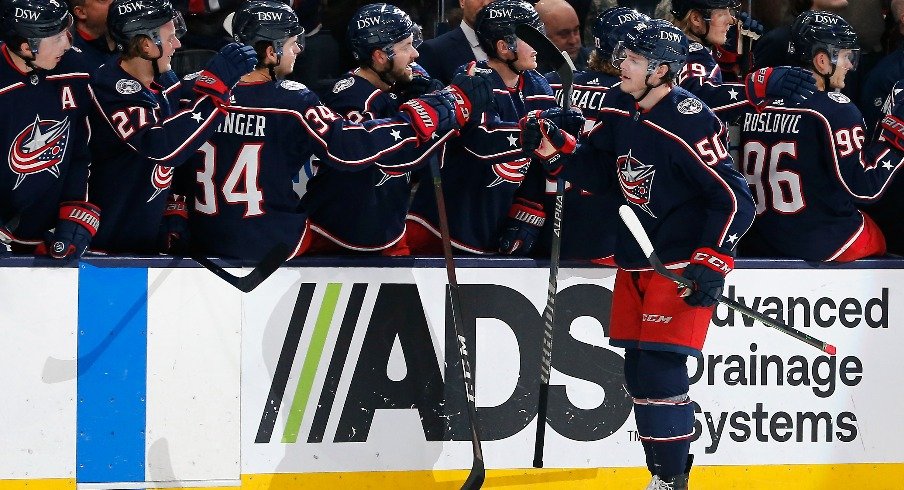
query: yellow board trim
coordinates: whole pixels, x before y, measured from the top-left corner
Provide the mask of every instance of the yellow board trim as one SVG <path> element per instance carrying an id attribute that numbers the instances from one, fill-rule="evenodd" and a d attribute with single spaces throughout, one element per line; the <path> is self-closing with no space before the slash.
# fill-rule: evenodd
<path id="1" fill-rule="evenodd" d="M 904 479 L 904 462 L 878 464 L 794 465 L 744 466 L 706 466 L 694 467 L 691 477 L 691 489 L 701 490 L 901 490 Z M 242 490 L 295 490 L 302 488 L 341 490 L 392 489 L 397 490 L 458 489 L 467 476 L 467 470 L 439 470 L 433 471 L 279 474 L 256 474 L 242 475 Z M 552 490 L 613 489 L 641 490 L 648 483 L 649 475 L 645 468 L 591 468 L 587 469 L 523 469 L 489 470 L 484 488 L 503 488 L 510 490 L 543 488 Z M 74 479 L 37 479 L 33 480 L 0 480 L 0 490 L 73 490 L 77 487 Z M 215 490 L 208 487 L 179 490 Z"/>

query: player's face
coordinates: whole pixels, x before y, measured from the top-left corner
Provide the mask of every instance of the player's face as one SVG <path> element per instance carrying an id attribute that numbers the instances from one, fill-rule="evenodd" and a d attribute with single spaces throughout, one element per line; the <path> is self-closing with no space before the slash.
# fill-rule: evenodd
<path id="1" fill-rule="evenodd" d="M 621 75 L 620 77 L 621 81 L 620 88 L 623 92 L 633 95 L 637 99 L 646 89 L 646 81 L 648 62 L 647 58 L 639 55 L 630 50 L 625 50 L 625 57 L 621 62 L 619 67 Z"/>
<path id="2" fill-rule="evenodd" d="M 537 52 L 527 43 L 519 39 L 516 42 L 517 61 L 515 63 L 515 67 L 522 71 L 527 70 L 533 70 L 537 68 L 537 59 L 536 61 Z"/>
<path id="3" fill-rule="evenodd" d="M 390 72 L 389 77 L 392 81 L 405 83 L 410 81 L 414 75 L 410 65 L 418 58 L 419 54 L 413 43 L 415 38 L 413 35 L 393 45 L 393 51 L 394 55 Z"/>
<path id="4" fill-rule="evenodd" d="M 711 11 L 710 26 L 706 39 L 710 44 L 722 46 L 727 40 L 727 36 L 728 30 L 731 25 L 735 24 L 736 20 L 731 10 L 726 8 L 721 9 L 714 9 Z"/>
<path id="5" fill-rule="evenodd" d="M 283 47 L 282 54 L 279 65 L 275 69 L 277 76 L 281 78 L 286 76 L 294 71 L 294 66 L 299 55 L 303 52 L 303 47 L 299 42 L 298 35 L 287 38 L 284 42 Z"/>
<path id="6" fill-rule="evenodd" d="M 57 66 L 61 58 L 71 46 L 72 39 L 69 29 L 53 36 L 41 39 L 38 46 L 38 50 L 33 63 L 38 67 L 48 70 L 52 69 Z"/>
<path id="7" fill-rule="evenodd" d="M 854 70 L 855 66 L 853 62 L 855 55 L 854 51 L 850 49 L 844 49 L 839 51 L 838 58 L 835 71 L 829 81 L 832 89 L 841 89 L 845 87 L 845 78 L 848 72 Z"/>
<path id="8" fill-rule="evenodd" d="M 163 72 L 171 70 L 171 60 L 174 53 L 177 48 L 181 47 L 181 43 L 177 36 L 175 22 L 170 20 L 168 23 L 161 26 L 159 33 L 162 49 L 162 56 L 157 61 L 159 70 Z"/>

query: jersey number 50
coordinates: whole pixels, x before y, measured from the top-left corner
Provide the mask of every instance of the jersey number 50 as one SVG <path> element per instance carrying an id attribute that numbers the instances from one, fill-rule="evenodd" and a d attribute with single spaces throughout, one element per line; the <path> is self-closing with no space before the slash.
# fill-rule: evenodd
<path id="1" fill-rule="evenodd" d="M 258 185 L 260 155 L 263 145 L 262 143 L 242 145 L 234 164 L 220 189 L 226 203 L 243 203 L 245 207 L 244 218 L 264 214 L 262 204 L 264 200 L 262 191 Z M 215 178 L 216 170 L 216 148 L 207 141 L 197 151 L 203 154 L 204 164 L 203 168 L 196 173 L 198 182 L 202 188 L 202 194 L 195 199 L 195 211 L 205 214 L 213 215 L 218 213 Z M 244 191 L 239 190 L 240 184 L 244 187 Z"/>
<path id="2" fill-rule="evenodd" d="M 781 141 L 768 148 L 760 141 L 749 141 L 744 144 L 742 171 L 755 197 L 757 215 L 763 214 L 769 207 L 779 214 L 795 214 L 805 207 L 805 202 L 801 186 L 801 179 L 798 173 L 788 170 L 782 170 L 778 168 L 780 160 L 785 156 L 797 159 L 797 144 L 792 141 Z"/>

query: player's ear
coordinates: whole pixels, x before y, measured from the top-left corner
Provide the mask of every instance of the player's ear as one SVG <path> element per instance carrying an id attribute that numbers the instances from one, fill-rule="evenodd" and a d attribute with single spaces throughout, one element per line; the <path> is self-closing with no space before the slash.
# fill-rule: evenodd
<path id="1" fill-rule="evenodd" d="M 372 66 L 376 66 L 384 64 L 388 61 L 388 55 L 381 49 L 374 49 L 371 54 L 372 60 Z"/>
<path id="2" fill-rule="evenodd" d="M 23 57 L 27 58 L 32 57 L 33 57 L 29 43 L 25 41 L 23 41 L 20 46 L 18 53 L 21 53 Z"/>
<path id="3" fill-rule="evenodd" d="M 826 74 L 831 73 L 831 61 L 828 55 L 824 51 L 819 51 L 813 58 L 813 66 L 818 74 Z"/>
<path id="4" fill-rule="evenodd" d="M 266 49 L 266 60 L 267 64 L 275 64 L 277 60 L 276 52 L 272 44 L 269 44 Z"/>
<path id="5" fill-rule="evenodd" d="M 505 40 L 497 40 L 496 45 L 496 52 L 502 54 L 511 52 L 510 51 L 508 45 Z"/>
<path id="6" fill-rule="evenodd" d="M 76 20 L 84 21 L 87 20 L 87 15 L 84 6 L 80 5 L 75 5 L 77 6 L 72 7 L 72 13 Z"/>

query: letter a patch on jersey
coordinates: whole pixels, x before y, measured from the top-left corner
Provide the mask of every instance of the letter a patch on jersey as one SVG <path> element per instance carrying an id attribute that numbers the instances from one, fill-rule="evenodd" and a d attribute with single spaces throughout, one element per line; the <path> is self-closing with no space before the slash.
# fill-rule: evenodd
<path id="1" fill-rule="evenodd" d="M 15 138 L 9 151 L 8 160 L 10 169 L 17 174 L 17 180 L 13 188 L 15 189 L 30 175 L 46 171 L 58 178 L 60 174 L 59 166 L 64 160 L 68 145 L 70 123 L 67 116 L 62 121 L 42 120 L 37 115 L 34 122 L 22 130 Z"/>
<path id="2" fill-rule="evenodd" d="M 621 189 L 627 201 L 638 206 L 654 218 L 656 217 L 649 207 L 651 196 L 651 192 L 655 169 L 652 165 L 646 165 L 633 157 L 630 149 L 628 154 L 619 156 L 617 160 L 619 181 Z"/>

